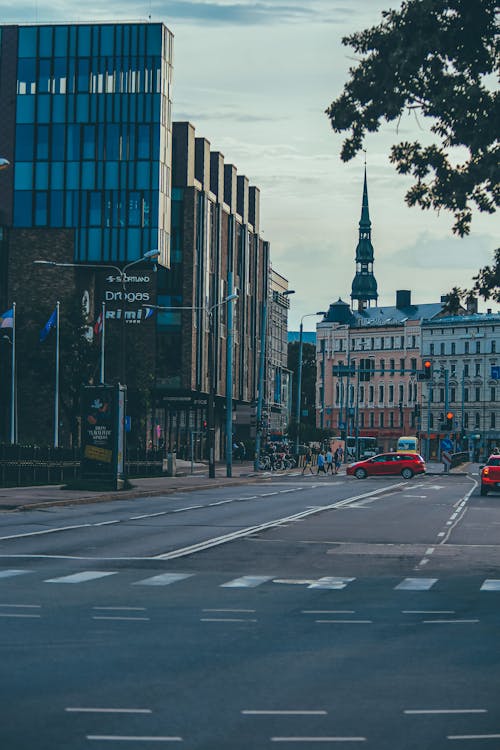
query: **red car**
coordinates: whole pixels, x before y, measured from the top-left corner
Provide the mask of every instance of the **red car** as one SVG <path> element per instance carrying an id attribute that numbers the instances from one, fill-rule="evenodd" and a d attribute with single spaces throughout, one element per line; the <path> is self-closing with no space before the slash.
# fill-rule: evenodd
<path id="1" fill-rule="evenodd" d="M 480 494 L 483 496 L 487 495 L 489 491 L 494 490 L 500 491 L 500 455 L 491 455 L 486 464 L 481 469 L 480 473 L 481 479 Z"/>
<path id="2" fill-rule="evenodd" d="M 420 455 L 413 453 L 407 453 L 397 452 L 377 455 L 366 460 L 356 462 L 347 467 L 347 475 L 352 475 L 359 479 L 363 479 L 369 476 L 375 476 L 400 475 L 405 479 L 410 479 L 416 474 L 421 474 L 425 472 L 425 463 L 423 459 Z"/>

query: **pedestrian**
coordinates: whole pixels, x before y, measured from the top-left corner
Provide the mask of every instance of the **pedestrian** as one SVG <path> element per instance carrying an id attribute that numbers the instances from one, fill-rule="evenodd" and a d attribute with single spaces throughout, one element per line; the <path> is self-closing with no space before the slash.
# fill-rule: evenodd
<path id="1" fill-rule="evenodd" d="M 319 451 L 321 452 L 318 454 L 317 471 L 317 475 L 321 472 L 326 475 L 325 462 L 325 457 L 323 451 Z"/>
<path id="2" fill-rule="evenodd" d="M 303 470 L 302 469 L 302 474 L 303 476 L 306 471 L 307 468 L 311 474 L 313 474 L 312 465 L 312 453 L 310 448 L 308 448 L 305 456 Z"/>
<path id="3" fill-rule="evenodd" d="M 241 441 L 239 444 L 239 457 L 241 462 L 243 462 L 246 456 L 246 449 L 244 443 Z"/>
<path id="4" fill-rule="evenodd" d="M 341 446 L 338 446 L 335 452 L 334 456 L 335 470 L 335 474 L 338 474 L 340 468 L 342 463 L 343 454 L 343 450 Z"/>
<path id="5" fill-rule="evenodd" d="M 329 469 L 331 472 L 333 476 L 334 473 L 334 460 L 333 455 L 331 449 L 328 449 L 327 453 L 326 454 L 326 473 L 328 474 Z"/>

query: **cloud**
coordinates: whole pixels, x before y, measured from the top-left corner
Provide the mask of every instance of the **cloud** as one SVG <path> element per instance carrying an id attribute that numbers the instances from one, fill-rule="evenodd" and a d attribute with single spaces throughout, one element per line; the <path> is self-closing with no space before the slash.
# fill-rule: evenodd
<path id="1" fill-rule="evenodd" d="M 450 269 L 450 280 L 454 269 L 466 270 L 471 269 L 476 269 L 491 262 L 495 241 L 493 237 L 486 235 L 474 235 L 462 239 L 451 237 L 438 237 L 426 232 L 419 235 L 414 244 L 405 247 L 391 255 L 391 263 L 421 269 Z"/>

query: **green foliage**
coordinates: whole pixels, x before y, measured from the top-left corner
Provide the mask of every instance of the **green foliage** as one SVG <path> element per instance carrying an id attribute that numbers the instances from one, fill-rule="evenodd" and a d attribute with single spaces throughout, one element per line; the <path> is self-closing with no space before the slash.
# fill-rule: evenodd
<path id="1" fill-rule="evenodd" d="M 392 146 L 390 159 L 399 173 L 412 175 L 416 181 L 405 196 L 408 206 L 418 205 L 423 209 L 449 210 L 454 216 L 453 232 L 462 237 L 469 233 L 474 205 L 481 212 L 493 213 L 500 202 L 498 175 L 500 108 L 498 91 L 494 87 L 494 77 L 499 72 L 497 0 L 406 0 L 399 11 L 384 11 L 382 24 L 343 38 L 343 44 L 351 46 L 360 58 L 358 65 L 350 69 L 350 78 L 341 94 L 326 111 L 336 132 L 351 131 L 341 150 L 341 160 L 350 161 L 362 148 L 366 133 L 378 131 L 383 122 L 399 121 L 405 112 L 428 118 L 437 143 L 429 145 L 405 141 Z"/>

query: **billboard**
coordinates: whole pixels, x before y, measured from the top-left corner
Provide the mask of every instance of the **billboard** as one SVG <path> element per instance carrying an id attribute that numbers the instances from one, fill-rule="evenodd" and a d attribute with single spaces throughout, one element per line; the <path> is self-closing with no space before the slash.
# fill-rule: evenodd
<path id="1" fill-rule="evenodd" d="M 83 481 L 108 487 L 118 488 L 123 480 L 124 468 L 124 434 L 125 388 L 121 386 L 98 385 L 96 386 L 85 386 L 82 391 L 81 438 L 82 449 L 81 464 L 81 477 Z"/>

